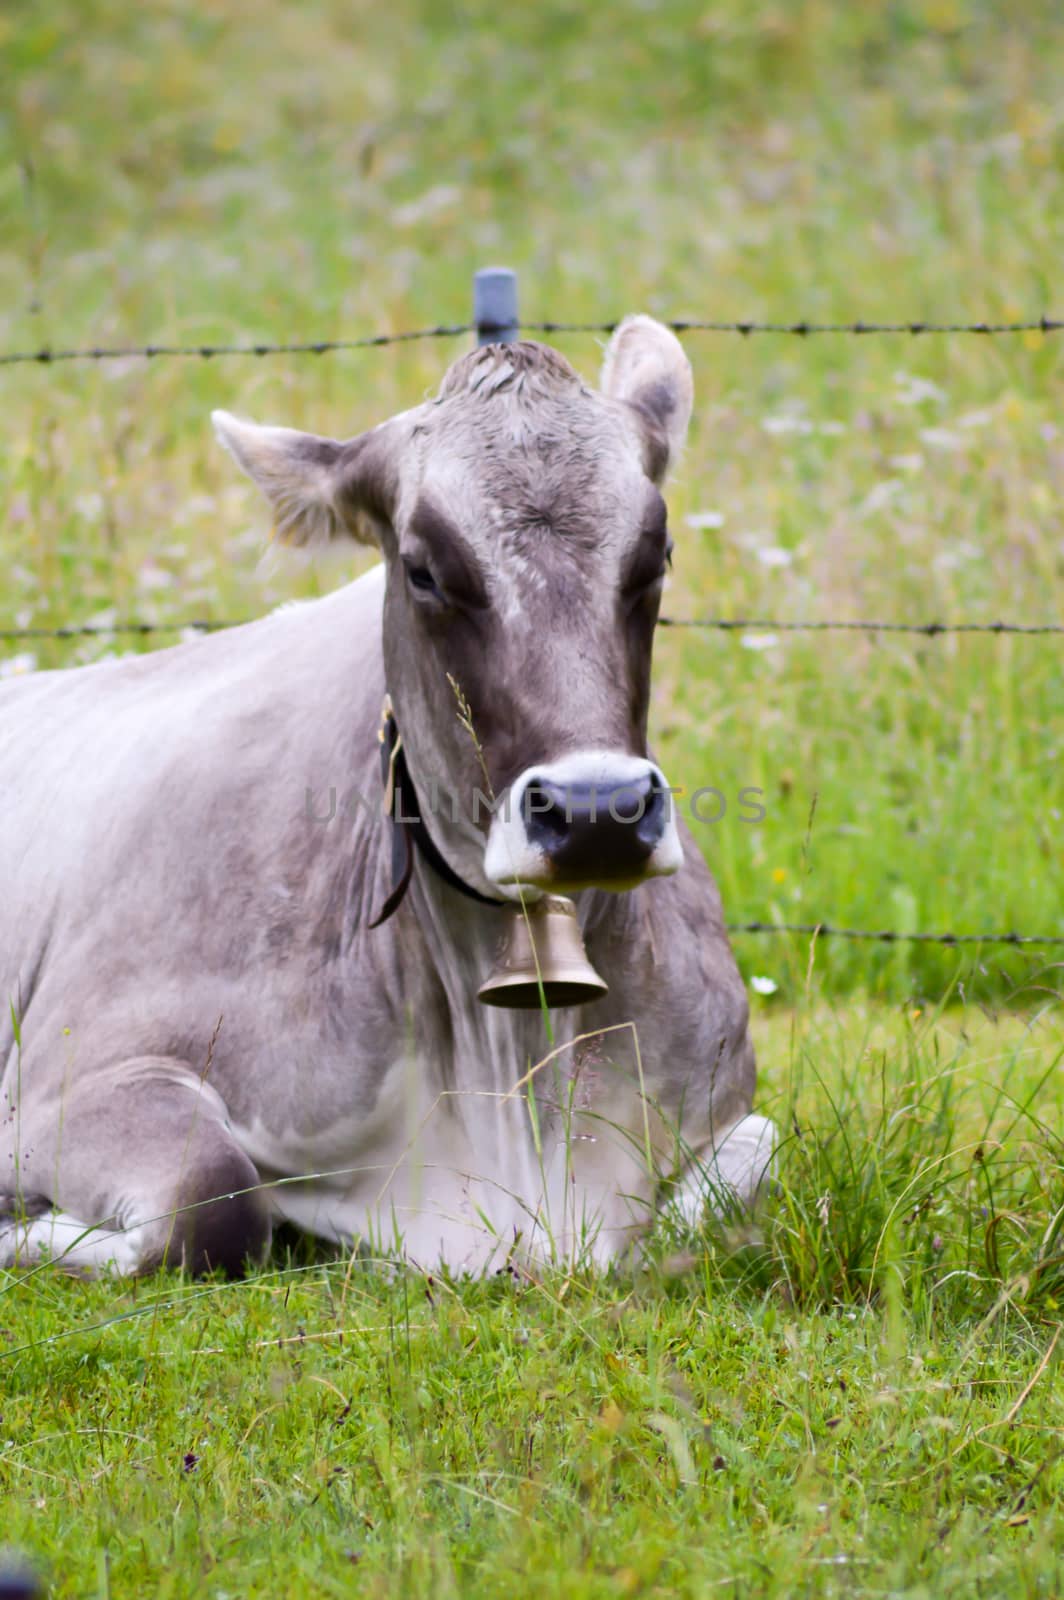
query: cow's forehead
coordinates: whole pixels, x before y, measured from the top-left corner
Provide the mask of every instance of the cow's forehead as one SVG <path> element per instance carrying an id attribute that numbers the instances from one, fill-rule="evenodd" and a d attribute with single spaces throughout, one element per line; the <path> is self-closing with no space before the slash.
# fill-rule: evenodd
<path id="1" fill-rule="evenodd" d="M 512 396 L 542 396 L 575 391 L 592 392 L 564 356 L 550 347 L 533 341 L 521 341 L 507 345 L 493 344 L 468 352 L 453 362 L 442 380 L 438 395 L 439 403 L 465 396 L 477 396 L 484 399 L 506 391 Z"/>
<path id="2" fill-rule="evenodd" d="M 546 346 L 525 342 L 507 346 L 490 346 L 462 357 L 446 373 L 438 398 L 421 409 L 414 433 L 413 471 L 404 485 L 404 511 L 409 518 L 424 497 L 452 518 L 467 538 L 478 544 L 523 544 L 550 531 L 577 545 L 596 550 L 636 531 L 645 498 L 653 492 L 642 470 L 636 431 L 624 408 L 587 386 L 564 358 Z"/>

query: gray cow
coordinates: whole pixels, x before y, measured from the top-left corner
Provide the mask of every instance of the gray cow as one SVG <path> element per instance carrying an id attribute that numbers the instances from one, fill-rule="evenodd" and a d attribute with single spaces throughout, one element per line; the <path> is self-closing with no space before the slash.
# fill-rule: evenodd
<path id="1" fill-rule="evenodd" d="M 273 1218 L 430 1265 L 482 1271 L 517 1256 L 613 1259 L 630 1247 L 666 1193 L 695 1215 L 718 1184 L 751 1201 L 771 1157 L 773 1126 L 750 1112 L 756 1074 L 744 991 L 723 928 L 718 892 L 645 748 L 651 647 L 670 544 L 659 486 L 686 433 L 692 401 L 691 369 L 673 334 L 647 317 L 630 317 L 612 338 L 596 392 L 555 351 L 535 343 L 487 346 L 454 361 L 436 397 L 346 443 L 215 414 L 217 436 L 270 499 L 279 535 L 298 546 L 342 536 L 379 544 L 384 562 L 338 593 L 158 654 L 23 680 L 0 692 L 0 896 L 0 1265 L 59 1258 L 70 1270 L 146 1272 L 165 1262 L 237 1272 L 267 1249 Z M 547 890 L 573 894 L 590 958 L 610 986 L 607 999 L 543 1015 L 483 1007 L 475 991 L 493 961 L 503 902 Z M 414 851 L 408 892 L 386 922 L 379 913 L 394 892 L 393 823 L 383 810 L 379 731 L 387 692 L 428 842 Z M 640 796 L 639 819 L 572 802 L 623 792 Z"/>

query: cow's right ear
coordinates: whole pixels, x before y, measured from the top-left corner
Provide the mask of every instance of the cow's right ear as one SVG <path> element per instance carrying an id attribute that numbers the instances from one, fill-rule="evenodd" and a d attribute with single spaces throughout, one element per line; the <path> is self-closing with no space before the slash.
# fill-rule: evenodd
<path id="1" fill-rule="evenodd" d="M 395 475 L 387 423 L 345 443 L 284 427 L 265 426 L 242 420 L 220 409 L 210 414 L 217 437 L 245 473 L 259 485 L 272 507 L 277 538 L 288 544 L 301 547 L 321 545 L 344 535 L 368 543 L 378 543 L 380 524 L 390 521 L 395 491 Z"/>
<path id="2" fill-rule="evenodd" d="M 646 315 L 633 315 L 620 322 L 605 351 L 601 382 L 604 393 L 628 404 L 642 434 L 644 469 L 659 486 L 682 448 L 690 420 L 693 401 L 693 382 L 690 364 L 682 346 L 671 330 Z"/>

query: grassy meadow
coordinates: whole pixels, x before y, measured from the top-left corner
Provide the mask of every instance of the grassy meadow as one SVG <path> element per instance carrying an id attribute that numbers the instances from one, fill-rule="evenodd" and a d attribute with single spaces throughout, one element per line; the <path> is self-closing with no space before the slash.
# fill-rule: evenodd
<path id="1" fill-rule="evenodd" d="M 943 946 L 738 936 L 763 1070 L 759 1106 L 786 1130 L 778 1190 L 757 1220 L 662 1232 L 639 1270 L 435 1283 L 279 1239 L 270 1268 L 245 1283 L 84 1284 L 44 1270 L 0 1278 L 0 1537 L 33 1557 L 57 1597 L 343 1595 L 1052 1595 L 1064 1589 L 1064 1409 L 1058 1339 L 1064 1295 L 1064 1056 L 1059 947 Z M 0 348 L 340 338 L 468 319 L 472 271 L 497 260 L 517 268 L 525 317 L 598 322 L 641 308 L 667 317 L 980 320 L 1063 314 L 1064 16 L 1046 0 L 1005 7 L 976 0 L 697 0 L 527 5 L 144 0 L 12 0 L 0 10 Z M 698 398 L 690 445 L 669 494 L 676 551 L 667 614 L 755 619 L 736 632 L 663 629 L 657 643 L 652 738 L 672 783 L 765 792 L 760 827 L 729 813 L 700 833 L 731 919 L 1063 936 L 1064 678 L 1060 637 L 786 634 L 767 622 L 836 619 L 1057 623 L 1064 619 L 1064 336 L 786 337 L 688 334 Z M 461 338 L 317 356 L 0 366 L 0 629 L 255 616 L 287 597 L 325 592 L 371 560 L 355 550 L 313 569 L 265 553 L 266 509 L 211 439 L 211 407 L 334 434 L 354 433 L 431 392 Z M 154 637 L 0 641 L 0 677 L 165 644 Z M 601 339 L 577 334 L 554 341 L 589 375 L 598 367 Z"/>

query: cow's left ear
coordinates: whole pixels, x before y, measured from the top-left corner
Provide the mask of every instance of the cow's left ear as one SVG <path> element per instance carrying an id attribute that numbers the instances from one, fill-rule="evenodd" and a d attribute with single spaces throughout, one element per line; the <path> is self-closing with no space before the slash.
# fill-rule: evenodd
<path id="1" fill-rule="evenodd" d="M 634 411 L 643 435 L 644 468 L 649 476 L 659 485 L 681 450 L 686 436 L 693 404 L 693 382 L 690 364 L 678 338 L 665 326 L 644 314 L 627 317 L 614 332 L 606 350 L 601 379 L 603 393 L 628 404 Z"/>
<path id="2" fill-rule="evenodd" d="M 283 427 L 265 426 L 240 419 L 224 411 L 214 410 L 211 418 L 217 437 L 244 472 L 256 482 L 271 503 L 278 539 L 295 546 L 321 545 L 344 535 L 367 543 L 377 543 L 380 526 L 390 521 L 395 492 L 394 451 L 388 423 L 344 443 Z"/>

